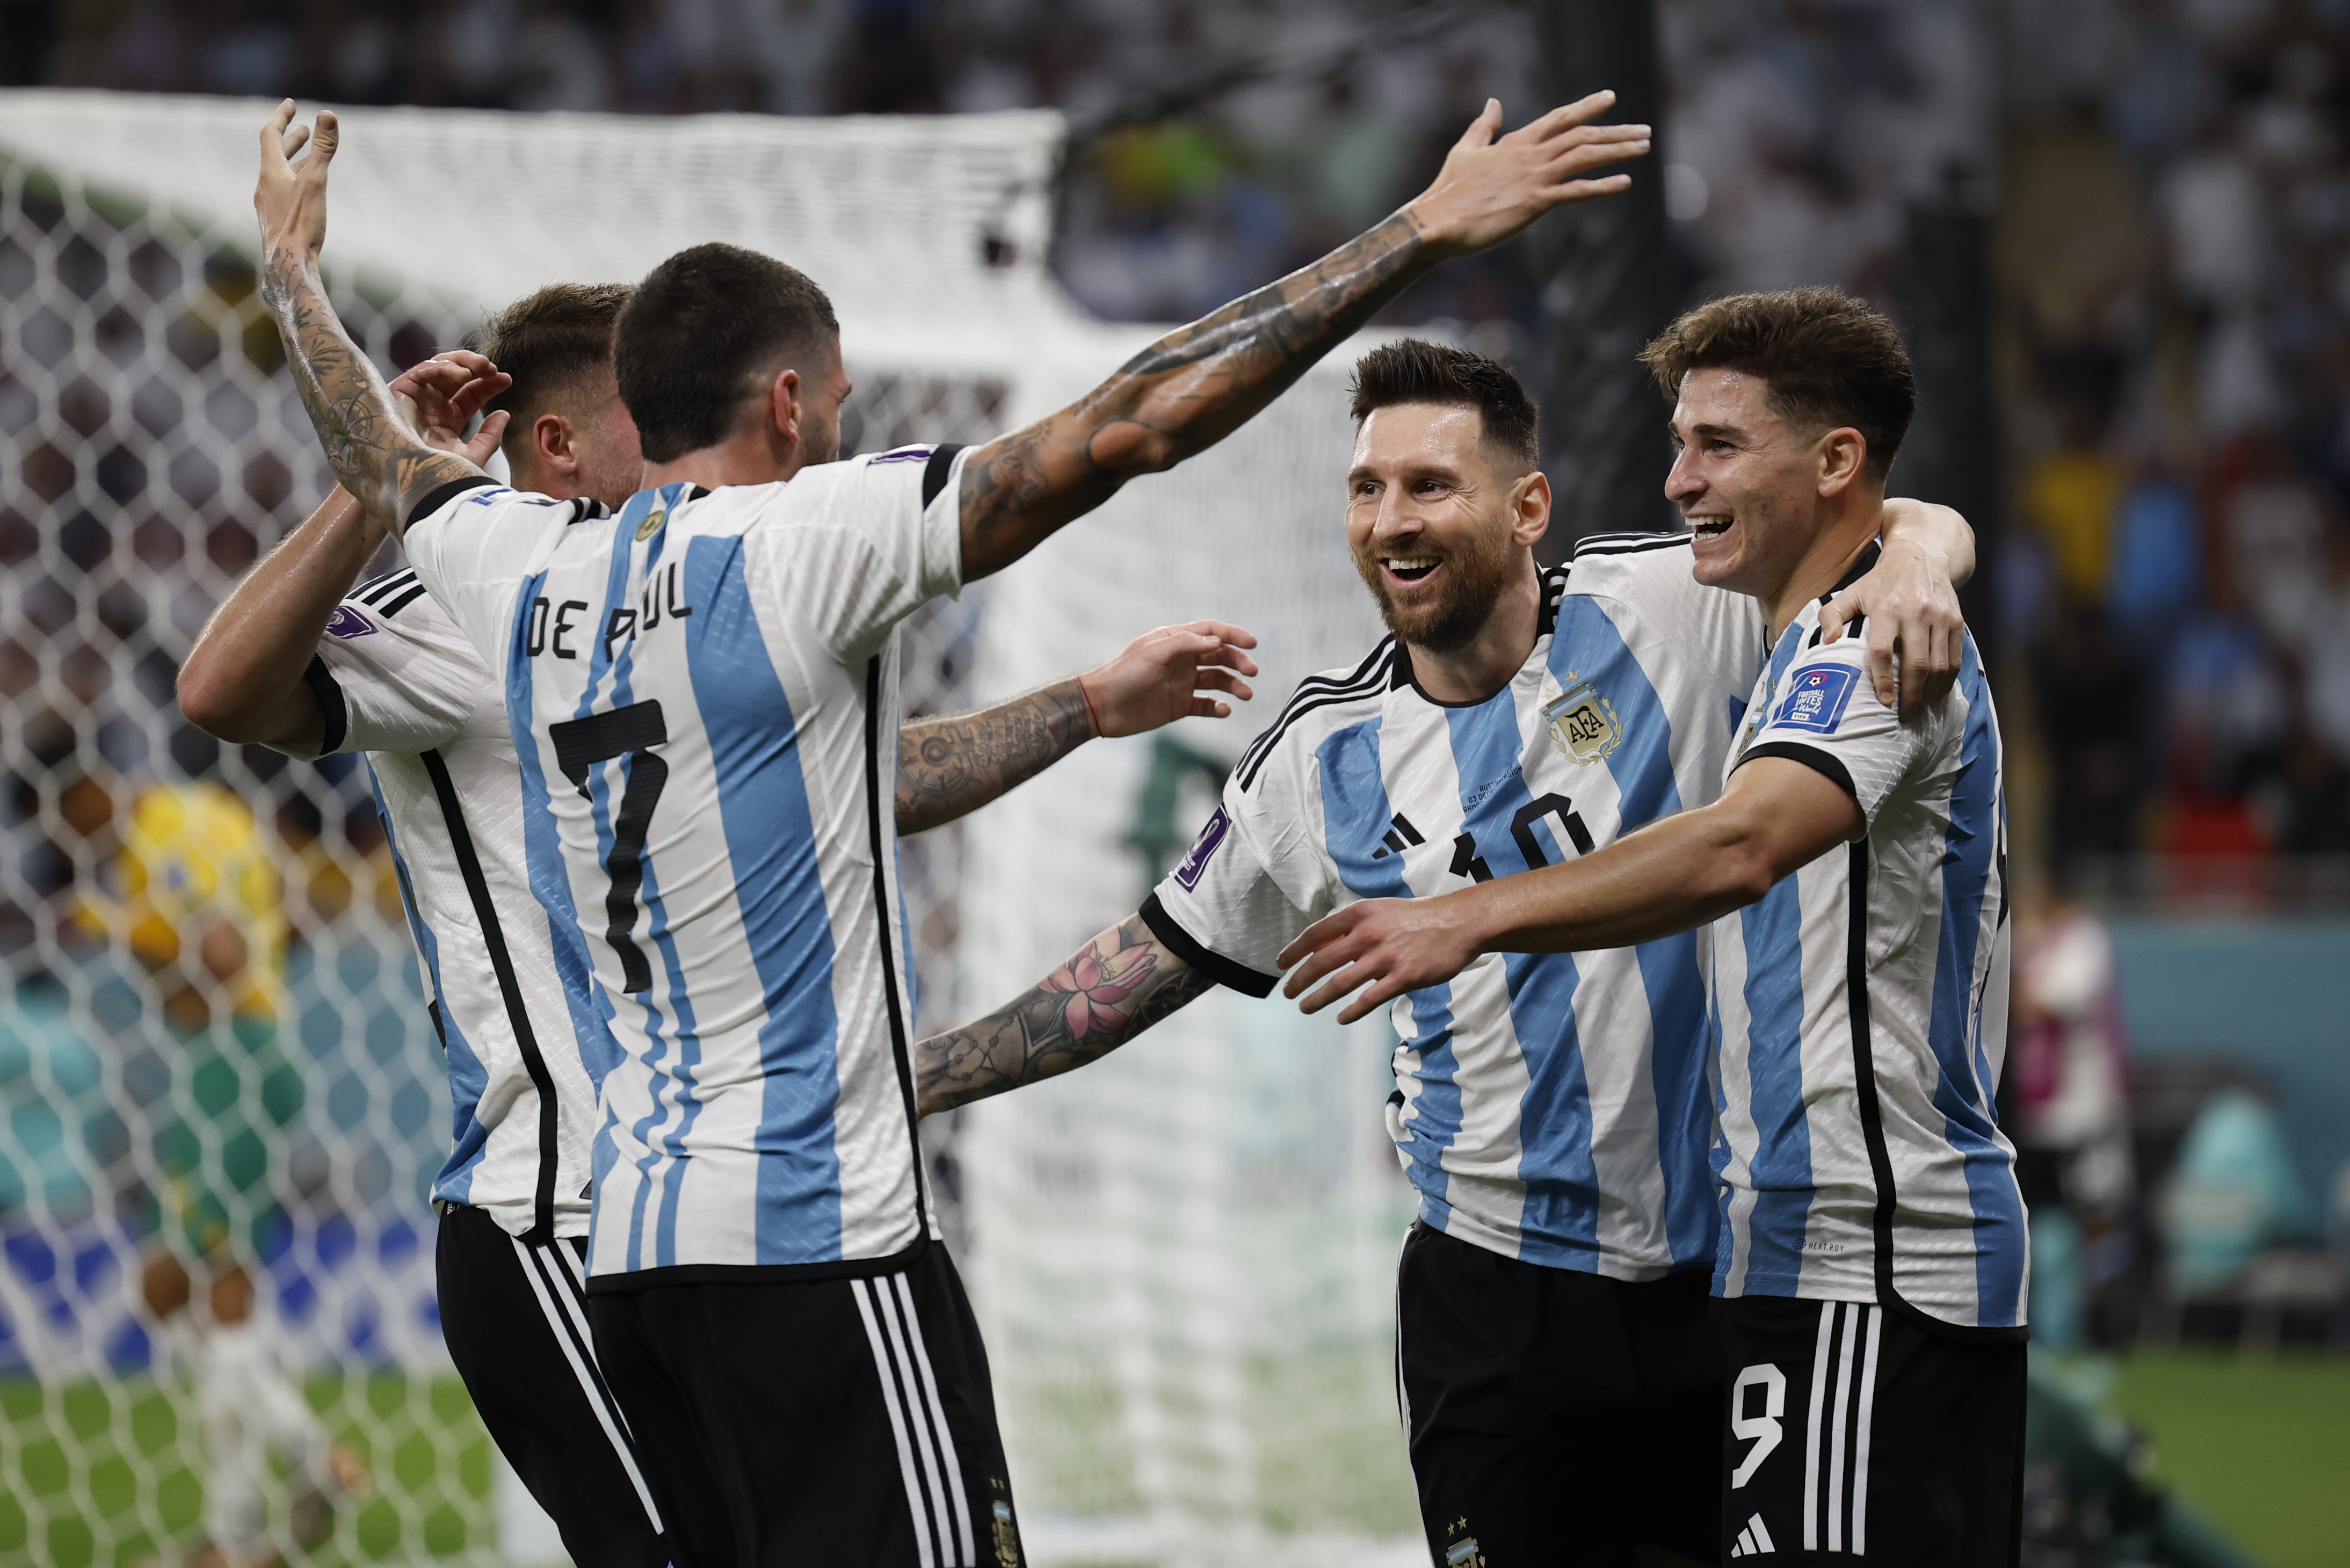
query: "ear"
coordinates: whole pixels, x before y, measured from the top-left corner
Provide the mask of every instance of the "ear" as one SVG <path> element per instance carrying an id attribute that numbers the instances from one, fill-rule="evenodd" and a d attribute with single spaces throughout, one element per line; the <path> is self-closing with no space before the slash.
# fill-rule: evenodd
<path id="1" fill-rule="evenodd" d="M 1856 481 L 1866 462 L 1867 439 L 1855 428 L 1839 426 L 1822 436 L 1817 446 L 1820 466 L 1816 491 L 1824 499 L 1839 495 Z"/>
<path id="2" fill-rule="evenodd" d="M 1545 536 L 1550 522 L 1553 498 L 1546 474 L 1537 468 L 1521 478 L 1514 485 L 1513 498 L 1514 514 L 1511 530 L 1512 544 L 1521 546 L 1531 546 Z"/>
<path id="3" fill-rule="evenodd" d="M 769 424 L 774 433 L 787 443 L 797 444 L 802 432 L 801 379 L 797 369 L 785 369 L 778 374 L 769 388 L 767 405 Z"/>
<path id="4" fill-rule="evenodd" d="M 529 448 L 534 461 L 550 474 L 569 477 L 576 474 L 578 464 L 571 422 L 560 414 L 546 411 L 534 421 L 529 432 Z"/>

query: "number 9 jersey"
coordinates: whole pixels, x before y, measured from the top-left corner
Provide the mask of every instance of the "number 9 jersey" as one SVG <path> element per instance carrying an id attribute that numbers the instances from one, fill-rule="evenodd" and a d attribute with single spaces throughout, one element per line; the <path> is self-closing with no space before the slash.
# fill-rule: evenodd
<path id="1" fill-rule="evenodd" d="M 908 1046 L 912 1021 L 896 876 L 897 623 L 930 597 L 961 588 L 955 448 L 914 448 L 806 469 L 785 483 L 706 490 L 681 483 L 639 492 L 615 517 L 473 481 L 425 499 L 406 541 L 419 576 L 501 676 L 521 767 L 534 892 L 581 930 L 620 1056 L 602 1083 L 589 1260 L 591 1289 L 607 1283 L 829 1276 L 918 1251 L 931 1233 L 921 1177 Z"/>
<path id="2" fill-rule="evenodd" d="M 1588 854 L 1629 830 L 1716 798 L 1731 737 L 1766 645 L 1754 601 L 1696 584 L 1686 534 L 1586 539 L 1568 569 L 1545 572 L 1537 640 L 1512 682 L 1481 703 L 1445 704 L 1415 684 L 1408 649 L 1390 637 L 1357 669 L 1311 677 L 1232 773 L 1219 810 L 1142 912 L 1159 940 L 1221 982 L 1263 996 L 1274 985 L 1274 954 L 1315 919 L 1355 898 L 1429 896 Z M 1716 1227 L 1702 937 L 1693 932 L 1631 948 L 1574 954 L 1483 956 L 1452 981 L 1399 997 L 1388 1126 L 1427 1225 L 1503 1256 L 1633 1282 L 1713 1264 Z"/>

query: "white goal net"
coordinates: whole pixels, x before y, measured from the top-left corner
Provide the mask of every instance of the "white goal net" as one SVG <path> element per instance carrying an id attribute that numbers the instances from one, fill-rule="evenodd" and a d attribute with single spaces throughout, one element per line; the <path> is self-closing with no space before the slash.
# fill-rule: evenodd
<path id="1" fill-rule="evenodd" d="M 264 1468 L 265 1509 L 290 1557 L 325 1563 L 545 1560 L 439 1345 L 426 1183 L 447 1147 L 449 1099 L 363 765 L 300 763 L 204 740 L 177 714 L 172 680 L 203 618 L 246 566 L 306 514 L 329 482 L 254 289 L 249 201 L 262 103 L 34 90 L 0 93 L 0 1564 L 131 1563 L 199 1538 L 219 1450 L 191 1390 L 184 1338 L 149 1310 L 151 1272 L 228 1237 L 255 1263 L 255 1314 L 327 1435 L 365 1459 L 373 1492 L 307 1522 L 284 1458 Z M 1035 1560 L 1042 1563 L 1406 1563 L 1421 1559 L 1392 1397 L 1392 1268 L 1409 1199 L 1380 1127 L 1388 1038 L 1216 992 L 1101 1065 L 932 1126 L 950 1226 L 989 1334 L 1007 1445 Z M 387 369 L 455 342 L 489 310 L 546 282 L 631 279 L 684 244 L 727 238 L 792 260 L 833 294 L 858 393 L 849 438 L 866 451 L 912 439 L 979 440 L 1081 391 L 1150 335 L 1085 321 L 1044 269 L 1059 121 L 1050 114 L 829 121 L 354 109 L 337 168 L 328 274 L 344 317 Z M 1260 634 L 1260 699 L 1233 721 L 1094 746 L 983 815 L 905 846 L 924 1024 L 941 1027 L 1007 998 L 1128 912 L 1203 817 L 1222 772 L 1305 673 L 1356 659 L 1377 628 L 1344 557 L 1335 503 L 1347 447 L 1343 364 L 1329 365 L 1207 458 L 1135 487 L 1001 578 L 923 613 L 908 641 L 906 691 L 917 711 L 971 705 L 1083 668 L 1152 624 L 1213 614 Z M 224 925 L 242 939 L 225 960 L 207 941 Z"/>

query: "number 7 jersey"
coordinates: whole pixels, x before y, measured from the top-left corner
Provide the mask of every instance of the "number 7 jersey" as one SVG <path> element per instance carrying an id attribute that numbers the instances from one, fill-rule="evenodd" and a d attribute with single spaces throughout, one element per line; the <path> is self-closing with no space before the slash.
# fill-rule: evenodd
<path id="1" fill-rule="evenodd" d="M 1272 990 L 1278 950 L 1312 921 L 1354 898 L 1429 896 L 1585 855 L 1657 818 L 1714 800 L 1732 733 L 1766 644 L 1754 601 L 1696 584 L 1687 535 L 1586 539 L 1568 570 L 1544 574 L 1537 641 L 1512 682 L 1481 703 L 1443 704 L 1414 684 L 1408 651 L 1390 638 L 1359 667 L 1305 680 L 1280 719 L 1245 753 L 1192 852 L 1145 905 L 1144 919 L 1166 945 L 1221 981 L 1260 996 Z M 1572 954 L 1484 956 L 1451 981 L 1399 997 L 1389 1128 L 1428 1225 L 1508 1257 L 1632 1281 L 1712 1264 L 1717 1219 L 1701 938 L 1690 933 L 1631 948 Z"/>
<path id="2" fill-rule="evenodd" d="M 916 448 L 806 469 L 786 483 L 706 491 L 680 483 L 640 492 L 613 518 L 480 484 L 427 498 L 406 538 L 417 573 L 502 677 L 521 767 L 534 891 L 582 933 L 621 1058 L 605 1078 L 594 1158 L 591 1290 L 700 1279 L 866 1272 L 920 1246 L 931 1233 L 918 1149 L 909 1044 L 912 1022 L 896 872 L 897 623 L 926 599 L 961 587 L 956 448 Z"/>

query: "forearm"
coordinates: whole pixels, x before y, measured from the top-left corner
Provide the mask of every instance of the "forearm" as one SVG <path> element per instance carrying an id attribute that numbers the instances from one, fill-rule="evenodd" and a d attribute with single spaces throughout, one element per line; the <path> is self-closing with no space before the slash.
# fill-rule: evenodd
<path id="1" fill-rule="evenodd" d="M 954 820 L 993 801 L 1061 759 L 1096 733 L 1078 680 L 1073 678 L 996 706 L 969 714 L 920 721 L 901 727 L 895 815 L 899 834 L 919 833 Z"/>
<path id="2" fill-rule="evenodd" d="M 1211 987 L 1215 983 L 1161 944 L 1138 915 L 1093 939 L 1062 967 L 1009 1005 L 963 1027 L 925 1039 L 916 1047 L 920 1115 L 929 1116 L 1083 1066 L 1125 1044 Z"/>
<path id="3" fill-rule="evenodd" d="M 1166 469 L 1211 445 L 1259 411 L 1429 268 L 1436 258 L 1409 210 L 1394 215 L 1321 260 L 1159 339 L 1075 405 L 980 449 L 964 466 L 960 496 L 965 535 L 965 575 L 972 578 L 1000 569 L 1054 530 L 1098 505 L 1130 477 Z"/>
<path id="4" fill-rule="evenodd" d="M 1888 499 L 1885 504 L 1880 531 L 1887 545 L 1900 544 L 1939 556 L 1946 565 L 1948 579 L 1954 586 L 1962 586 L 1972 577 L 1976 565 L 1974 533 L 1960 514 L 1949 506 L 1907 499 Z"/>
<path id="5" fill-rule="evenodd" d="M 367 356 L 352 342 L 329 303 L 316 265 L 297 252 L 274 248 L 265 258 L 262 288 L 286 348 L 296 388 L 339 484 L 395 535 L 403 531 L 412 504 L 441 484 L 482 472 L 471 461 L 432 446 L 400 417 L 387 385 Z"/>
<path id="6" fill-rule="evenodd" d="M 1569 952 L 1628 946 L 1687 931 L 1761 898 L 1777 878 L 1768 847 L 1741 815 L 1712 807 L 1676 815 L 1624 837 L 1589 857 L 1481 884 L 1443 897 L 1463 902 L 1457 917 L 1469 922 L 1480 952 Z"/>
<path id="7" fill-rule="evenodd" d="M 208 621 L 178 676 L 178 696 L 184 715 L 201 730 L 229 742 L 284 745 L 317 742 L 322 735 L 322 715 L 304 677 L 327 623 L 384 535 L 348 493 L 338 486 L 314 513 L 247 575 Z"/>

